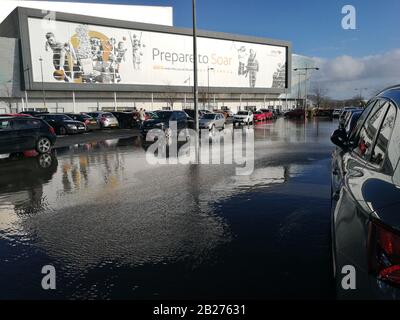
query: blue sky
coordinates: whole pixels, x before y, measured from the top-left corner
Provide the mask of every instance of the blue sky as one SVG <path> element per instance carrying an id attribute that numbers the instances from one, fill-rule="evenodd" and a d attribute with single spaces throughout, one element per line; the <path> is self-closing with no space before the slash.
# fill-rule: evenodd
<path id="1" fill-rule="evenodd" d="M 398 18 L 400 10 L 400 0 L 383 0 L 379 1 L 361 0 L 303 0 L 299 1 L 289 0 L 284 1 L 254 0 L 197 0 L 199 28 L 209 30 L 289 40 L 293 43 L 294 52 L 305 55 L 331 58 L 341 55 L 350 55 L 354 57 L 359 57 L 383 53 L 399 47 L 400 38 Z M 174 25 L 180 27 L 190 27 L 192 22 L 191 13 L 191 0 L 70 0 L 68 1 L 115 3 L 173 6 L 174 10 Z M 357 9 L 357 30 L 343 30 L 341 26 L 342 15 L 341 10 L 345 4 L 352 4 Z"/>

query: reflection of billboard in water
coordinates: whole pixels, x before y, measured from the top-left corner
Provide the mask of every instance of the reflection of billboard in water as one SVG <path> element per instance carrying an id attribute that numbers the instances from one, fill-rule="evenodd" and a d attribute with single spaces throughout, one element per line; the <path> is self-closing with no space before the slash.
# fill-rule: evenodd
<path id="1" fill-rule="evenodd" d="M 39 18 L 28 18 L 33 75 L 33 82 L 41 82 L 40 58 L 42 58 L 44 82 L 52 83 L 154 85 L 165 86 L 191 86 L 193 67 L 192 38 L 186 35 L 124 29 L 58 21 L 52 22 L 52 29 Z M 199 86 L 207 86 L 209 76 L 211 87 L 254 88 L 285 88 L 286 82 L 287 47 L 200 37 L 198 41 Z"/>

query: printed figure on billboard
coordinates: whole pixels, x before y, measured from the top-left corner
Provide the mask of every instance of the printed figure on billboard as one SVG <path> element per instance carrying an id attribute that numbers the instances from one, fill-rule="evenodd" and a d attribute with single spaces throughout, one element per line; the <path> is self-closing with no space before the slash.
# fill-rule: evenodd
<path id="1" fill-rule="evenodd" d="M 248 58 L 248 54 L 245 46 L 241 46 L 239 50 L 238 51 L 239 66 L 238 71 L 238 76 L 245 75 L 245 66 Z"/>
<path id="2" fill-rule="evenodd" d="M 133 62 L 134 71 L 135 70 L 140 70 L 141 66 L 143 53 L 142 48 L 145 48 L 145 45 L 141 42 L 142 36 L 142 32 L 141 34 L 139 39 L 138 39 L 136 34 L 131 35 L 133 34 L 130 33 L 130 37 L 132 46 Z"/>
<path id="3" fill-rule="evenodd" d="M 66 43 L 58 42 L 55 37 L 54 33 L 48 32 L 46 35 L 45 51 L 49 51 L 50 48 L 53 53 L 52 59 L 55 70 L 53 74 L 54 78 L 61 81 L 70 82 L 74 78 L 73 74 L 74 70 L 74 66 L 76 63 L 77 59 L 75 51 L 70 42 Z M 68 55 L 68 59 L 66 59 L 67 53 Z"/>
<path id="4" fill-rule="evenodd" d="M 99 32 L 92 30 L 86 25 L 79 25 L 76 29 L 76 34 L 71 37 L 70 41 L 66 43 L 58 42 L 52 32 L 46 33 L 46 52 L 51 48 L 53 52 L 53 63 L 55 70 L 53 75 L 56 80 L 60 81 L 80 83 L 118 83 L 122 80 L 119 72 L 120 64 L 125 61 L 125 57 L 127 50 L 125 43 L 127 37 L 123 37 L 122 41 L 117 42 L 116 38 L 112 37 L 110 38 Z"/>
<path id="5" fill-rule="evenodd" d="M 286 85 L 286 64 L 278 64 L 278 68 L 274 74 L 273 77 L 273 83 L 272 87 L 275 88 L 277 88 L 284 89 Z"/>
<path id="6" fill-rule="evenodd" d="M 250 88 L 255 88 L 257 79 L 257 74 L 259 71 L 259 63 L 257 59 L 256 58 L 256 52 L 252 49 L 250 49 L 250 54 L 247 62 L 246 71 L 246 78 L 248 75 L 249 79 L 249 82 Z"/>

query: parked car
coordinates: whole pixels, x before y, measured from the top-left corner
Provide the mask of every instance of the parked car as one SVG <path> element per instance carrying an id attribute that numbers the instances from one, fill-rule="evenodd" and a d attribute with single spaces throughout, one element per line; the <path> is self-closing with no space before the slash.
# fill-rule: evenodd
<path id="1" fill-rule="evenodd" d="M 55 130 L 47 123 L 41 119 L 25 117 L 0 117 L 0 154 L 22 152 L 35 149 L 38 153 L 46 153 L 50 151 L 56 140 Z"/>
<path id="2" fill-rule="evenodd" d="M 287 112 L 284 114 L 285 118 L 292 119 L 300 119 L 305 117 L 305 111 L 306 110 L 298 108 L 300 109 L 295 109 Z"/>
<path id="3" fill-rule="evenodd" d="M 183 109 L 183 110 L 189 117 L 193 119 L 195 118 L 195 114 L 194 109 Z M 200 110 L 198 111 L 199 119 L 203 116 L 203 115 L 207 113 L 212 113 L 207 110 Z"/>
<path id="4" fill-rule="evenodd" d="M 245 124 L 249 125 L 253 123 L 254 121 L 254 119 L 252 111 L 239 111 L 238 113 L 234 115 L 233 122 L 234 127 L 237 124 Z"/>
<path id="5" fill-rule="evenodd" d="M 86 130 L 89 131 L 98 130 L 100 129 L 100 125 L 97 121 L 97 120 L 90 116 L 86 114 L 79 114 L 67 113 L 65 115 L 76 121 L 83 122 L 86 126 Z"/>
<path id="6" fill-rule="evenodd" d="M 342 109 L 334 109 L 332 115 L 333 118 L 339 118 L 342 112 Z"/>
<path id="7" fill-rule="evenodd" d="M 314 115 L 315 117 L 328 118 L 333 118 L 333 110 L 327 109 L 315 109 L 314 111 Z"/>
<path id="8" fill-rule="evenodd" d="M 265 113 L 265 119 L 267 120 L 271 120 L 276 118 L 274 112 L 270 110 L 267 110 L 263 113 Z"/>
<path id="9" fill-rule="evenodd" d="M 215 129 L 219 129 L 223 130 L 225 127 L 225 118 L 223 114 L 215 113 L 210 113 L 203 115 L 201 119 L 199 121 L 199 128 L 202 129 L 209 129 L 210 131 L 214 131 Z"/>
<path id="10" fill-rule="evenodd" d="M 35 117 L 39 116 L 40 115 L 46 114 L 49 112 L 45 111 L 24 111 L 19 114 L 22 114 L 29 115 Z"/>
<path id="11" fill-rule="evenodd" d="M 156 117 L 156 116 L 155 112 L 149 111 L 145 113 L 146 115 L 146 120 L 152 119 Z"/>
<path id="12" fill-rule="evenodd" d="M 400 85 L 388 89 L 380 93 L 368 103 L 350 134 L 342 127 L 336 130 L 330 139 L 337 147 L 333 154 L 332 163 L 331 201 L 332 205 L 332 247 L 334 271 L 338 298 L 375 299 L 400 299 L 400 167 L 399 163 L 400 155 L 399 143 L 400 139 Z M 355 268 L 356 274 L 356 290 L 345 290 L 341 285 L 343 277 L 342 271 L 345 266 L 351 266 Z"/>
<path id="13" fill-rule="evenodd" d="M 253 112 L 254 123 L 255 122 L 262 121 L 266 120 L 266 113 L 261 111 L 257 111 Z"/>
<path id="14" fill-rule="evenodd" d="M 114 117 L 118 120 L 119 128 L 127 129 L 128 128 L 133 128 L 135 127 L 135 123 L 133 113 L 131 112 L 111 112 Z"/>
<path id="15" fill-rule="evenodd" d="M 98 111 L 94 112 L 91 112 L 85 113 L 94 118 L 99 122 L 100 126 L 102 129 L 107 128 L 117 128 L 119 127 L 119 123 L 117 118 L 110 112 L 105 112 Z"/>
<path id="16" fill-rule="evenodd" d="M 82 133 L 86 132 L 86 125 L 82 122 L 73 120 L 73 119 L 63 114 L 44 114 L 39 116 L 41 119 L 45 120 L 48 124 L 54 128 L 56 133 L 60 135 L 75 134 Z"/>
<path id="17" fill-rule="evenodd" d="M 344 124 L 349 116 L 350 115 L 354 112 L 356 111 L 363 110 L 363 109 L 352 107 L 350 108 L 346 108 L 344 109 L 339 117 L 339 125 L 345 126 L 344 125 Z"/>
<path id="18" fill-rule="evenodd" d="M 190 128 L 190 117 L 183 111 L 173 111 L 170 110 L 166 111 L 155 111 L 155 118 L 144 121 L 141 127 L 141 135 L 144 141 L 146 140 L 148 132 L 153 129 L 160 129 L 164 131 L 167 136 L 171 136 L 172 132 L 172 128 L 170 128 L 171 122 L 176 122 L 178 132 L 182 130 Z"/>
<path id="19" fill-rule="evenodd" d="M 339 124 L 339 128 L 341 127 L 345 129 L 347 134 L 350 134 L 353 129 L 354 129 L 355 125 L 360 117 L 363 111 L 363 109 L 355 109 L 348 113 L 346 117 L 343 122 Z"/>
<path id="20" fill-rule="evenodd" d="M 14 113 L 10 114 L 0 114 L 0 117 L 32 117 L 31 115 L 19 113 Z"/>

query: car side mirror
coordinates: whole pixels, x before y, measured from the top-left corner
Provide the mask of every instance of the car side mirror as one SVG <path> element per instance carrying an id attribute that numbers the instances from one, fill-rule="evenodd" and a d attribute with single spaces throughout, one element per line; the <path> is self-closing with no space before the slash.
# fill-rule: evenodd
<path id="1" fill-rule="evenodd" d="M 335 130 L 332 135 L 331 138 L 331 142 L 345 151 L 347 151 L 349 146 L 348 145 L 349 140 L 346 132 L 344 128 L 340 128 L 336 130 Z"/>

